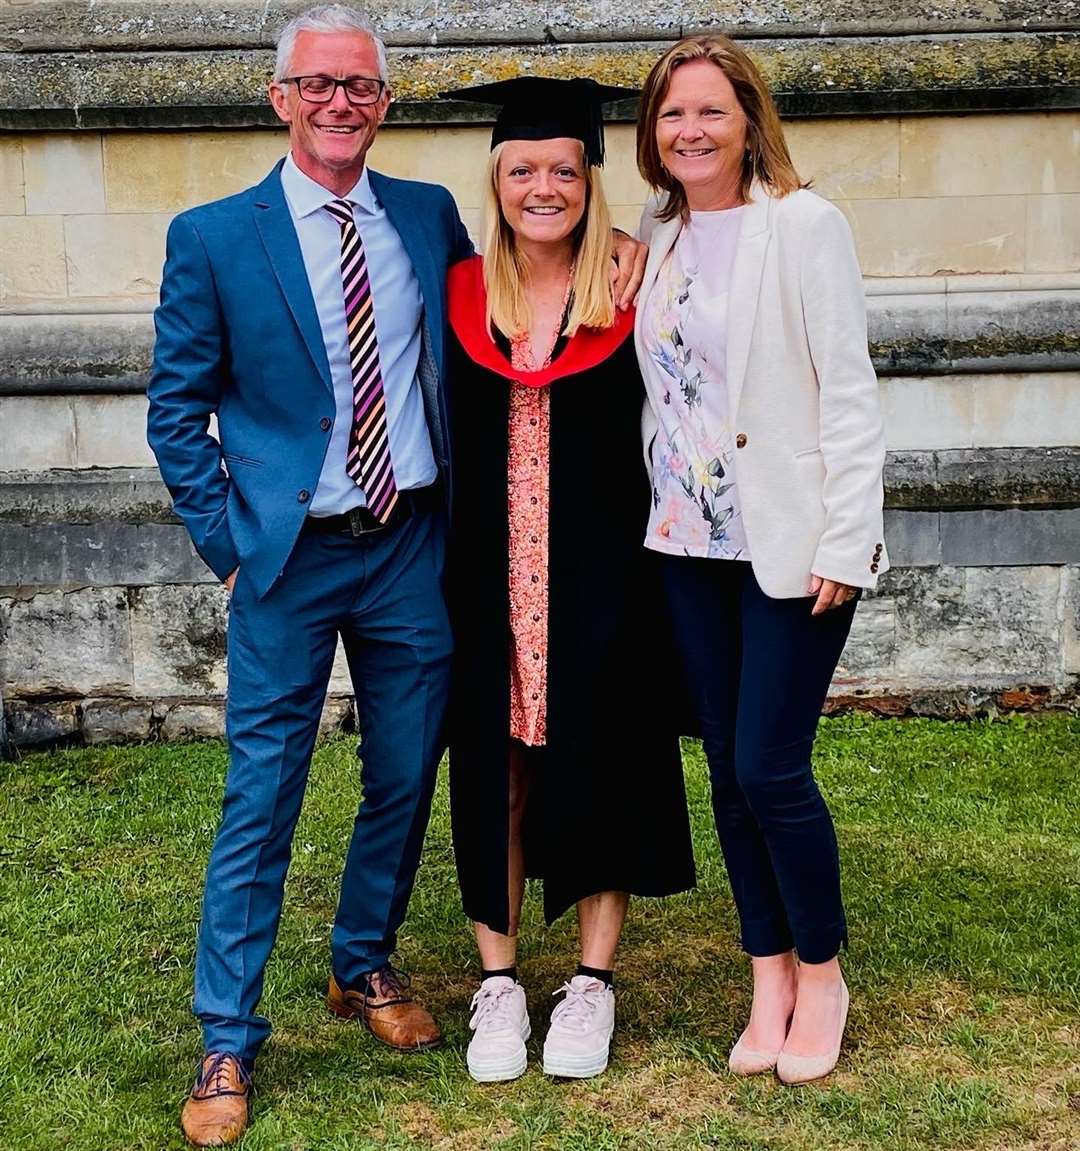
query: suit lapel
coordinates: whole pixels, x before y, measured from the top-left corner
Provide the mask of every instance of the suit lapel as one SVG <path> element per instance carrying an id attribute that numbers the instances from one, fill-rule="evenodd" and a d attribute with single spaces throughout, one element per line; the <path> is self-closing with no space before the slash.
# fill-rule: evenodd
<path id="1" fill-rule="evenodd" d="M 321 329 L 293 220 L 280 183 L 280 162 L 257 189 L 253 210 L 255 223 L 277 281 L 313 361 L 332 396 L 334 390 Z"/>
<path id="2" fill-rule="evenodd" d="M 768 245 L 771 204 L 770 196 L 756 183 L 751 190 L 751 200 L 744 212 L 730 281 L 727 329 L 726 378 L 731 419 L 736 421 L 754 327 L 765 255 Z"/>
<path id="3" fill-rule="evenodd" d="M 440 282 L 428 239 L 420 222 L 417 206 L 407 192 L 408 185 L 369 169 L 372 189 L 386 211 L 388 217 L 398 234 L 411 261 L 420 286 L 433 360 L 441 373 L 443 363 L 444 317 L 445 284 Z"/>
<path id="4" fill-rule="evenodd" d="M 681 229 L 681 219 L 677 218 L 658 224 L 654 228 L 649 238 L 649 245 L 646 266 L 638 298 L 640 304 L 644 303 L 653 287 L 665 259 L 675 242 Z M 640 350 L 644 346 L 642 338 L 645 308 L 638 306 L 635 319 L 635 333 Z"/>

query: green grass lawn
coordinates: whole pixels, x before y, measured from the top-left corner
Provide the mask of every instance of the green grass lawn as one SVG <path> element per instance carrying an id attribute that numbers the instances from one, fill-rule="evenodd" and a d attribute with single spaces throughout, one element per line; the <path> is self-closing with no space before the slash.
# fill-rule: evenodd
<path id="1" fill-rule="evenodd" d="M 408 1148 L 596 1151 L 679 1148 L 921 1151 L 958 1148 L 1076 1151 L 1080 1135 L 1080 719 L 1061 716 L 965 724 L 852 717 L 824 721 L 815 762 L 838 823 L 852 944 L 845 961 L 853 1008 L 840 1068 L 825 1084 L 790 1090 L 767 1078 L 738 1082 L 726 1072 L 726 1054 L 749 1008 L 748 967 L 737 949 L 733 908 L 711 825 L 701 748 L 688 743 L 685 754 L 699 860 L 699 889 L 690 896 L 632 903 L 620 958 L 618 1024 L 613 1062 L 605 1077 L 582 1083 L 549 1082 L 533 1062 L 523 1080 L 480 1087 L 464 1071 L 468 1002 L 477 975 L 470 934 L 458 907 L 443 780 L 399 959 L 444 1026 L 448 1042 L 435 1052 L 402 1057 L 376 1044 L 359 1026 L 334 1020 L 322 1006 L 337 880 L 359 792 L 354 746 L 342 740 L 319 749 L 295 846 L 281 935 L 268 971 L 264 1008 L 277 1027 L 259 1062 L 254 1120 L 244 1151 Z M 192 960 L 203 869 L 218 815 L 226 754 L 219 744 L 62 751 L 0 767 L 0 1149 L 179 1149 L 178 1113 L 199 1053 L 199 1033 L 189 1011 Z M 538 1052 L 552 990 L 574 969 L 576 936 L 570 917 L 545 931 L 532 895 L 528 897 L 521 974 L 530 996 Z"/>

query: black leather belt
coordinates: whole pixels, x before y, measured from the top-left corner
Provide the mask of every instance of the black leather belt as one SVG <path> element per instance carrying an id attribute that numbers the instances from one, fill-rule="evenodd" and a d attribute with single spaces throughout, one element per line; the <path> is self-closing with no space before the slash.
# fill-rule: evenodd
<path id="1" fill-rule="evenodd" d="M 381 522 L 365 507 L 357 507 L 345 513 L 327 516 L 307 516 L 302 527 L 303 534 L 338 534 L 359 538 L 384 532 L 394 527 L 416 514 L 434 509 L 439 505 L 439 484 L 433 484 L 422 488 L 407 490 L 399 493 L 399 499 L 386 523 Z"/>

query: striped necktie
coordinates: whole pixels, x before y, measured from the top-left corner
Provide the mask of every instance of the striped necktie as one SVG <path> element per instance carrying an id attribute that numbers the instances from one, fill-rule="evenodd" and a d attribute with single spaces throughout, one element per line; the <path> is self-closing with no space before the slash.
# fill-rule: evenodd
<path id="1" fill-rule="evenodd" d="M 325 209 L 339 222 L 341 231 L 341 262 L 344 302 L 348 334 L 353 397 L 353 416 L 346 461 L 346 473 L 365 493 L 369 510 L 382 524 L 387 522 L 398 500 L 389 443 L 385 401 L 376 335 L 373 300 L 363 245 L 354 221 L 351 203 L 335 199 Z"/>

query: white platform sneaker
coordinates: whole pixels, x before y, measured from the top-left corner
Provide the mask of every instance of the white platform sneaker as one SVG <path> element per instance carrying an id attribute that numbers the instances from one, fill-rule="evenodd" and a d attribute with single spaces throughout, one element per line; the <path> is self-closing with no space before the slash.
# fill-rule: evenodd
<path id="1" fill-rule="evenodd" d="M 597 978 L 577 974 L 569 983 L 563 985 L 555 994 L 565 993 L 564 999 L 554 1008 L 544 1047 L 544 1072 L 551 1076 L 571 1078 L 587 1078 L 600 1074 L 607 1067 L 615 1019 L 615 1000 L 613 990 Z"/>
<path id="2" fill-rule="evenodd" d="M 527 1065 L 526 1042 L 531 1034 L 524 987 L 507 976 L 493 976 L 483 981 L 471 1002 L 472 1013 L 470 1027 L 474 1033 L 467 1051 L 468 1070 L 473 1079 L 479 1082 L 497 1082 L 515 1079 L 523 1074 Z"/>

